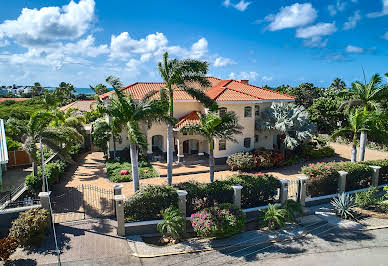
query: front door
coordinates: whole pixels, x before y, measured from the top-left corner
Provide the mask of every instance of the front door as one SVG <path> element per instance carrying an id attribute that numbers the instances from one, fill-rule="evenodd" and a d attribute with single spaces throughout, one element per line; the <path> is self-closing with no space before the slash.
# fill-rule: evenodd
<path id="1" fill-rule="evenodd" d="M 183 144 L 183 153 L 185 154 L 189 153 L 189 141 L 184 141 Z"/>

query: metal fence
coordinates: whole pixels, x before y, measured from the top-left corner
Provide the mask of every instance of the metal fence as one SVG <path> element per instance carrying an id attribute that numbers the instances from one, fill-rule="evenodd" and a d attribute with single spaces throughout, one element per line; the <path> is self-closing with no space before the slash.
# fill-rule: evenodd
<path id="1" fill-rule="evenodd" d="M 9 191 L 6 192 L 0 199 L 0 208 L 5 204 L 8 202 L 12 201 L 12 198 L 24 188 L 24 183 L 23 183 L 16 187 L 15 187 Z"/>

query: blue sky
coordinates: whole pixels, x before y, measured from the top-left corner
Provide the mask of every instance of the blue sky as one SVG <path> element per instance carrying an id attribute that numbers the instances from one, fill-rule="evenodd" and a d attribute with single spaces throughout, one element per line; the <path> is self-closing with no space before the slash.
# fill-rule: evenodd
<path id="1" fill-rule="evenodd" d="M 388 72 L 388 0 L 273 1 L 251 0 L 142 1 L 62 0 L 21 0 L 7 2 L 0 10 L 0 84 L 31 84 L 38 80 L 45 86 L 55 86 L 62 81 L 71 82 L 79 88 L 103 82 L 108 75 L 117 75 L 126 83 L 138 81 L 160 81 L 156 66 L 163 52 L 168 51 L 171 57 L 185 58 L 189 57 L 209 61 L 209 74 L 220 78 L 249 79 L 252 84 L 276 86 L 283 84 L 297 85 L 302 82 L 312 82 L 319 86 L 328 86 L 335 77 L 343 78 L 347 84 L 362 78 L 361 66 L 365 68 L 367 75 Z"/>

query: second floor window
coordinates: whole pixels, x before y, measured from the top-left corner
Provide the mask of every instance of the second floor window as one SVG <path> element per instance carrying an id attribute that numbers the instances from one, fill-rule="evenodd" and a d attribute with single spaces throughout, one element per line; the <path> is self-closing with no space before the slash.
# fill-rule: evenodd
<path id="1" fill-rule="evenodd" d="M 255 105 L 255 116 L 258 117 L 260 116 L 260 106 L 259 105 Z"/>
<path id="2" fill-rule="evenodd" d="M 244 147 L 246 148 L 250 148 L 251 146 L 251 138 L 244 138 Z"/>
<path id="3" fill-rule="evenodd" d="M 219 150 L 221 151 L 222 150 L 226 150 L 226 140 L 219 140 Z"/>
<path id="4" fill-rule="evenodd" d="M 252 115 L 252 107 L 248 107 L 250 106 L 244 108 L 244 117 L 251 117 Z"/>
<path id="5" fill-rule="evenodd" d="M 226 114 L 227 110 L 225 107 L 221 107 L 220 109 L 219 107 L 219 115 L 220 117 Z"/>

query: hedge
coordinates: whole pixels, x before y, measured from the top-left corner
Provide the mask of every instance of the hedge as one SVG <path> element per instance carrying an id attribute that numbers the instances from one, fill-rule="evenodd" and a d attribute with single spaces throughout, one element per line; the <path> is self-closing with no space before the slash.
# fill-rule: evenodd
<path id="1" fill-rule="evenodd" d="M 371 166 L 372 165 L 381 166 L 380 173 L 379 171 L 380 175 L 379 183 L 382 184 L 387 184 L 388 182 L 388 160 L 378 160 L 374 161 L 366 161 L 361 163 Z"/>
<path id="2" fill-rule="evenodd" d="M 122 161 L 124 162 L 122 162 L 111 161 L 106 163 L 107 174 L 109 180 L 115 183 L 122 182 L 129 182 L 133 180 L 131 172 L 132 170 L 132 166 L 130 162 Z M 139 179 L 144 179 L 156 177 L 158 176 L 158 173 L 155 171 L 150 163 L 146 161 L 140 161 L 138 166 L 139 170 Z M 121 175 L 121 170 L 128 170 L 129 174 L 127 175 Z"/>
<path id="3" fill-rule="evenodd" d="M 187 215 L 190 215 L 205 208 L 208 208 L 226 203 L 233 203 L 233 190 L 232 185 L 239 184 L 243 186 L 242 193 L 242 207 L 247 208 L 266 205 L 266 204 L 275 202 L 275 198 L 277 191 L 280 186 L 280 181 L 274 177 L 269 175 L 233 175 L 224 180 L 219 180 L 206 184 L 199 183 L 194 181 L 179 183 L 173 187 L 159 186 L 148 186 L 141 189 L 125 202 L 125 216 L 127 221 L 140 221 L 145 220 L 160 219 L 160 214 L 162 210 L 169 207 L 170 205 L 177 206 L 178 200 L 176 190 L 185 190 L 188 192 L 187 199 Z"/>
<path id="4" fill-rule="evenodd" d="M 366 162 L 361 162 L 357 163 L 347 162 L 337 162 L 321 163 L 311 164 L 302 168 L 302 173 L 309 177 L 307 181 L 307 194 L 312 197 L 337 193 L 339 173 L 340 170 L 348 172 L 346 183 L 346 191 L 354 190 L 370 186 L 371 178 L 373 171 L 368 164 L 374 165 L 375 161 L 370 161 Z"/>
<path id="5" fill-rule="evenodd" d="M 50 185 L 54 184 L 56 181 L 58 179 L 63 175 L 66 165 L 63 161 L 58 160 L 58 161 L 47 163 L 45 166 L 45 175 L 47 178 L 49 186 Z M 32 173 L 25 177 L 25 184 L 26 185 L 28 190 L 37 192 L 41 190 L 42 186 L 42 172 L 41 167 L 38 167 L 38 172 L 36 176 L 35 175 L 34 177 Z"/>

